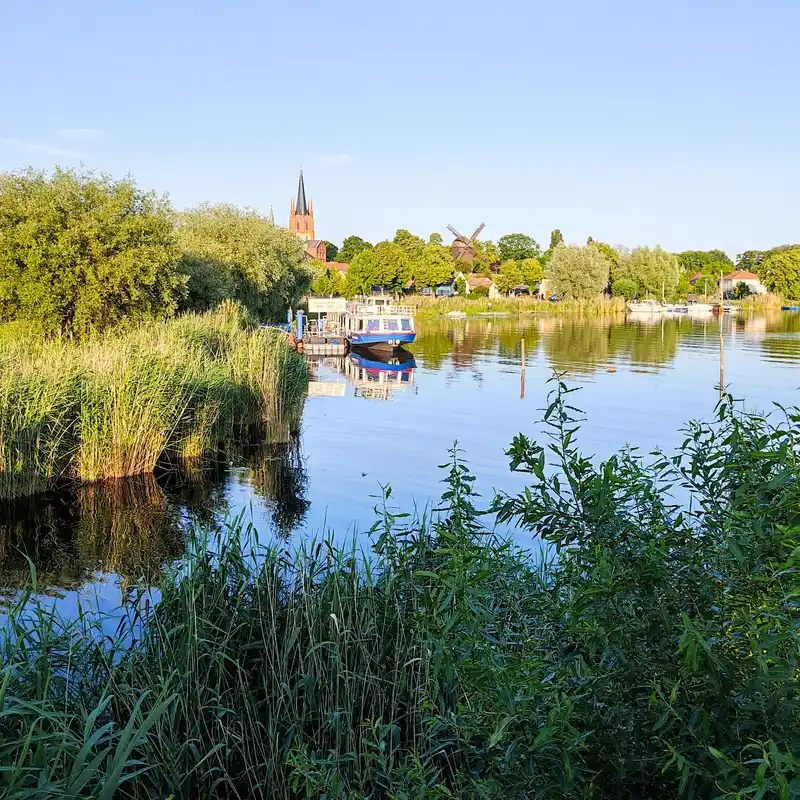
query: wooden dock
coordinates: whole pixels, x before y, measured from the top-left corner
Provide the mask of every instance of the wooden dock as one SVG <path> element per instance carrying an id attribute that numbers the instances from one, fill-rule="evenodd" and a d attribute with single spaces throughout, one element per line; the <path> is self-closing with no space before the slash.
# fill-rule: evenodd
<path id="1" fill-rule="evenodd" d="M 312 336 L 305 337 L 300 343 L 302 352 L 307 355 L 322 356 L 342 356 L 346 355 L 348 348 L 347 340 L 343 337 L 339 336 L 328 337 L 324 336 Z"/>

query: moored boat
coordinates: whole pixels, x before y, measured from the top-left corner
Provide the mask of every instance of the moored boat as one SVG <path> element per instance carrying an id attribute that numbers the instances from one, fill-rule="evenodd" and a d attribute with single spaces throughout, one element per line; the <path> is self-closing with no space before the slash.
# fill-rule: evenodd
<path id="1" fill-rule="evenodd" d="M 666 309 L 666 307 L 656 300 L 646 300 L 639 302 L 628 302 L 627 305 L 628 310 L 632 313 L 643 313 L 648 314 L 663 313 Z"/>
<path id="2" fill-rule="evenodd" d="M 783 311 L 800 311 L 800 305 L 787 305 L 781 307 Z"/>
<path id="3" fill-rule="evenodd" d="M 391 296 L 359 297 L 348 304 L 345 312 L 342 316 L 342 328 L 351 346 L 391 349 L 415 342 L 416 337 L 414 311 L 412 307 L 395 304 Z"/>

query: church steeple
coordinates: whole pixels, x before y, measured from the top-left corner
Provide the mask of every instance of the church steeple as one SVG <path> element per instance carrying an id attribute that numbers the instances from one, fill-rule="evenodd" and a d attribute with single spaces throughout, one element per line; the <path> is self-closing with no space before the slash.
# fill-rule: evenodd
<path id="1" fill-rule="evenodd" d="M 300 238 L 306 240 L 314 240 L 314 222 L 313 201 L 307 200 L 302 169 L 301 169 L 299 178 L 297 196 L 296 200 L 290 201 L 290 206 L 289 229 Z"/>

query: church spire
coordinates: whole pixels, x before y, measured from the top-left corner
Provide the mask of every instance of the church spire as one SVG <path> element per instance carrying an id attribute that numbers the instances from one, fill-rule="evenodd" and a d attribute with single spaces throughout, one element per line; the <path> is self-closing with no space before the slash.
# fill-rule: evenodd
<path id="1" fill-rule="evenodd" d="M 295 206 L 295 213 L 305 215 L 309 214 L 308 204 L 307 203 L 302 168 L 300 172 L 298 187 L 297 198 Z"/>
<path id="2" fill-rule="evenodd" d="M 271 204 L 268 219 L 274 226 L 275 222 L 273 207 Z"/>

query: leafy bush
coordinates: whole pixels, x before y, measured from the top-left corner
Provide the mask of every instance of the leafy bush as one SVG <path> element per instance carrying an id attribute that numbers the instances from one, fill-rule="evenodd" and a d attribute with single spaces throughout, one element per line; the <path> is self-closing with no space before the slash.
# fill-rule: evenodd
<path id="1" fill-rule="evenodd" d="M 613 296 L 618 297 L 623 297 L 627 299 L 631 299 L 635 297 L 637 293 L 637 286 L 636 282 L 630 279 L 622 278 L 614 281 L 612 289 Z"/>
<path id="2" fill-rule="evenodd" d="M 489 288 L 485 286 L 480 285 L 470 290 L 470 296 L 477 298 L 483 298 L 488 297 L 489 293 Z"/>
<path id="3" fill-rule="evenodd" d="M 115 181 L 108 176 L 57 169 L 52 175 L 32 170 L 0 175 L 0 320 L 24 320 L 47 335 L 64 333 L 80 337 L 112 327 L 124 319 L 135 321 L 173 313 L 185 290 L 186 277 L 176 269 L 179 253 L 175 241 L 172 213 L 166 200 L 139 190 L 131 180 Z"/>

